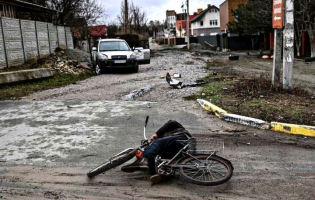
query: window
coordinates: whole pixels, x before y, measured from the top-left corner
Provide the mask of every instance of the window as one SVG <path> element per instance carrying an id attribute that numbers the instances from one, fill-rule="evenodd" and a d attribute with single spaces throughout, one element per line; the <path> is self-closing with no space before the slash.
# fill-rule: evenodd
<path id="1" fill-rule="evenodd" d="M 127 46 L 126 42 L 122 41 L 109 41 L 107 42 L 102 42 L 101 41 L 99 50 L 102 51 L 130 51 L 129 47 Z"/>
<path id="2" fill-rule="evenodd" d="M 99 41 L 95 41 L 93 47 L 99 48 L 98 47 Z"/>
<path id="3" fill-rule="evenodd" d="M 218 20 L 210 20 L 210 26 L 217 26 L 218 24 Z"/>
<path id="4" fill-rule="evenodd" d="M 2 4 L 0 4 L 0 17 L 16 18 L 15 17 L 15 7 L 13 6 Z"/>
<path id="5" fill-rule="evenodd" d="M 200 26 L 203 26 L 203 21 L 200 21 Z"/>

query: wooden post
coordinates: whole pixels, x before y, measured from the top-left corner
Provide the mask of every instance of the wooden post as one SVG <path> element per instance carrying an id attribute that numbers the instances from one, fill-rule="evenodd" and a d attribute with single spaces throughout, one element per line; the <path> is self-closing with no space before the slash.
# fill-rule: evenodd
<path id="1" fill-rule="evenodd" d="M 280 71 L 282 64 L 281 54 L 282 42 L 282 30 L 280 29 L 275 29 L 274 32 L 274 48 L 273 65 L 273 71 L 272 82 L 273 86 L 279 86 L 280 84 Z"/>
<path id="2" fill-rule="evenodd" d="M 293 88 L 293 74 L 294 54 L 294 0 L 286 0 L 285 13 L 285 27 L 284 32 L 283 53 L 283 88 L 288 90 L 292 90 Z"/>

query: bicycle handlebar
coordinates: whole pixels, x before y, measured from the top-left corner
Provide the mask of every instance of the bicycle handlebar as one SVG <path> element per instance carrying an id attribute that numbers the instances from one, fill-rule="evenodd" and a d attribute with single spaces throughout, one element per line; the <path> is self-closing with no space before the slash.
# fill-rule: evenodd
<path id="1" fill-rule="evenodd" d="M 148 117 L 147 115 L 145 123 L 145 127 L 146 127 L 149 119 L 149 115 Z"/>

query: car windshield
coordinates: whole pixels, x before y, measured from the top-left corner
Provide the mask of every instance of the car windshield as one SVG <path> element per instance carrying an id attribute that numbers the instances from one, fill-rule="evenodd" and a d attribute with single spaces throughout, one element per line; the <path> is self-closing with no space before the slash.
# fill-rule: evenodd
<path id="1" fill-rule="evenodd" d="M 102 42 L 101 41 L 99 50 L 102 51 L 130 51 L 130 49 L 127 45 L 126 42 L 122 41 L 109 41 L 107 42 Z"/>

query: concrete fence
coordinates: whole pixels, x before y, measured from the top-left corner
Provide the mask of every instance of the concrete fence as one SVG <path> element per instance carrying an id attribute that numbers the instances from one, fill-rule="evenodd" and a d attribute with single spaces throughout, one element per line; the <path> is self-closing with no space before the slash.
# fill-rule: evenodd
<path id="1" fill-rule="evenodd" d="M 1 17 L 0 20 L 0 69 L 7 68 L 14 66 L 20 65 L 30 59 L 35 58 L 42 57 L 53 53 L 57 46 L 66 49 L 73 49 L 73 39 L 70 27 L 58 26 L 54 25 L 50 23 L 15 19 Z"/>

